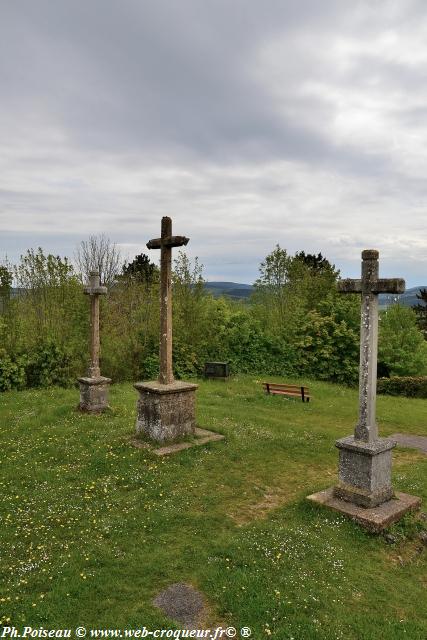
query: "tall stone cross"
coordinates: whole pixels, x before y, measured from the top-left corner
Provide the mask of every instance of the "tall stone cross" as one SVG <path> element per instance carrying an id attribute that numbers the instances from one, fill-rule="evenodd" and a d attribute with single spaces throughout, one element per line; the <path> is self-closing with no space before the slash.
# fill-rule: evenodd
<path id="1" fill-rule="evenodd" d="M 338 282 L 338 290 L 342 293 L 360 293 L 362 297 L 361 318 L 359 392 L 359 420 L 353 435 L 338 439 L 335 444 L 339 451 L 338 482 L 335 486 L 308 496 L 309 500 L 328 507 L 352 518 L 371 531 L 378 532 L 398 520 L 407 512 L 418 508 L 421 503 L 420 498 L 401 493 L 395 494 L 392 485 L 392 451 L 397 442 L 390 438 L 379 438 L 376 420 L 376 389 L 377 367 L 378 325 L 378 294 L 383 293 L 399 294 L 405 292 L 405 283 L 403 279 L 379 279 L 379 253 L 375 250 L 363 250 L 362 255 L 362 279 L 348 279 Z"/>
<path id="2" fill-rule="evenodd" d="M 91 334 L 90 357 L 90 363 L 88 371 L 89 378 L 100 378 L 100 366 L 99 362 L 100 348 L 99 317 L 99 296 L 107 294 L 107 288 L 100 285 L 100 274 L 96 271 L 90 272 L 89 285 L 84 289 L 84 293 L 90 296 L 91 300 Z"/>
<path id="3" fill-rule="evenodd" d="M 189 238 L 182 236 L 172 236 L 172 221 L 170 217 L 163 217 L 161 224 L 161 238 L 150 240 L 146 245 L 148 249 L 160 249 L 161 253 L 160 264 L 161 287 L 160 292 L 160 367 L 159 382 L 166 385 L 174 382 L 172 363 L 172 289 L 171 282 L 172 260 L 172 248 L 187 245 Z"/>
<path id="4" fill-rule="evenodd" d="M 361 279 L 344 279 L 338 283 L 338 292 L 343 293 L 360 293 L 362 297 L 361 316 L 360 357 L 359 390 L 359 421 L 355 429 L 354 438 L 368 443 L 373 442 L 378 439 L 378 428 L 376 422 L 376 395 L 377 373 L 378 327 L 378 294 L 383 293 L 399 294 L 405 292 L 405 280 L 396 278 L 392 279 L 385 279 L 379 278 L 379 252 L 375 250 L 363 250 L 362 255 L 362 270 Z"/>

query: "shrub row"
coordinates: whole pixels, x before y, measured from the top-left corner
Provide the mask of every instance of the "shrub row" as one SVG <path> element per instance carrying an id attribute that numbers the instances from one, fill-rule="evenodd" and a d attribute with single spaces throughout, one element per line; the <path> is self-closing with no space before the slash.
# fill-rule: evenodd
<path id="1" fill-rule="evenodd" d="M 72 372 L 71 356 L 67 349 L 50 341 L 40 345 L 29 354 L 23 354 L 12 357 L 3 350 L 0 350 L 0 391 L 5 391 L 13 389 L 23 389 L 29 387 L 48 387 L 54 385 L 65 387 L 74 383 Z"/>
<path id="2" fill-rule="evenodd" d="M 377 389 L 378 393 L 396 396 L 400 396 L 422 398 L 427 398 L 427 376 L 413 377 L 404 377 L 395 376 L 388 378 L 379 378 L 377 385 Z"/>

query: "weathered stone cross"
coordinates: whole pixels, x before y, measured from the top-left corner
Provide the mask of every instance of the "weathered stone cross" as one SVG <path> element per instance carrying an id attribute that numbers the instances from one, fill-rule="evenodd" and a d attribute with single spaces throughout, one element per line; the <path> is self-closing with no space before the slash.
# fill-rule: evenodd
<path id="1" fill-rule="evenodd" d="M 107 294 L 107 288 L 103 286 L 100 286 L 100 276 L 98 272 L 94 271 L 90 273 L 89 285 L 84 289 L 84 293 L 90 296 L 91 300 L 91 344 L 90 363 L 88 371 L 89 378 L 100 378 L 100 367 L 99 363 L 100 347 L 99 320 L 99 296 Z"/>
<path id="2" fill-rule="evenodd" d="M 346 279 L 338 282 L 338 289 L 340 293 L 362 293 L 361 319 L 360 353 L 359 394 L 359 421 L 356 426 L 354 435 L 355 439 L 370 443 L 378 439 L 378 428 L 376 422 L 376 393 L 377 371 L 378 329 L 378 293 L 385 293 L 399 294 L 405 292 L 405 281 L 401 279 L 379 279 L 379 253 L 375 250 L 363 250 L 362 255 L 362 279 Z"/>
<path id="3" fill-rule="evenodd" d="M 360 351 L 359 400 L 359 420 L 353 436 L 344 437 L 336 441 L 336 446 L 339 450 L 338 484 L 330 488 L 309 496 L 310 500 L 344 514 L 356 520 L 369 530 L 377 532 L 385 528 L 402 517 L 406 512 L 418 508 L 422 502 L 418 497 L 400 493 L 394 494 L 391 478 L 392 464 L 392 450 L 397 444 L 392 438 L 379 438 L 375 415 L 376 403 L 377 352 L 378 338 L 378 293 L 404 293 L 405 283 L 403 279 L 382 279 L 378 277 L 378 250 L 364 250 L 362 254 L 362 279 L 348 279 L 338 282 L 338 290 L 342 293 L 360 293 L 362 297 Z"/>
<path id="4" fill-rule="evenodd" d="M 148 249 L 161 249 L 161 254 L 160 267 L 161 273 L 160 308 L 160 367 L 159 382 L 162 384 L 172 384 L 174 381 L 172 365 L 172 290 L 171 281 L 172 259 L 172 248 L 187 245 L 189 238 L 182 236 L 172 236 L 172 221 L 170 217 L 163 217 L 161 224 L 161 238 L 150 240 L 146 245 Z"/>

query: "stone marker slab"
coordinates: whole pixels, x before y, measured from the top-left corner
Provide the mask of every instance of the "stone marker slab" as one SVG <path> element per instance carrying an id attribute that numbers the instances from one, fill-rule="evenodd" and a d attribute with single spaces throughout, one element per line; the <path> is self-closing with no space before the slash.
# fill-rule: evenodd
<path id="1" fill-rule="evenodd" d="M 143 441 L 136 438 L 131 439 L 131 443 L 134 447 L 151 450 L 156 455 L 160 456 L 172 454 L 187 449 L 205 444 L 212 441 L 217 441 L 225 439 L 224 435 L 204 429 L 198 428 L 196 426 L 194 434 L 194 440 L 190 442 L 181 442 L 162 447 L 155 449 L 152 444 Z"/>
<path id="2" fill-rule="evenodd" d="M 204 378 L 222 379 L 226 379 L 230 376 L 229 363 L 227 362 L 206 362 L 204 368 Z"/>
<path id="3" fill-rule="evenodd" d="M 356 521 L 364 528 L 375 533 L 382 531 L 398 520 L 408 512 L 416 510 L 421 506 L 421 499 L 404 493 L 396 492 L 394 498 L 372 508 L 361 507 L 351 502 L 337 498 L 334 494 L 334 488 L 332 487 L 306 497 L 307 500 L 327 507 Z"/>
<path id="4" fill-rule="evenodd" d="M 417 449 L 423 453 L 427 454 L 427 436 L 419 436 L 408 434 L 397 433 L 390 436 L 390 438 L 396 441 L 399 446 L 406 448 L 410 448 Z"/>
<path id="5" fill-rule="evenodd" d="M 205 606 L 204 599 L 201 593 L 192 586 L 184 583 L 177 583 L 171 585 L 157 596 L 153 601 L 154 605 L 162 610 L 165 615 L 178 622 L 185 627 L 190 629 L 197 628 L 197 625 L 201 623 L 201 619 L 205 610 Z"/>

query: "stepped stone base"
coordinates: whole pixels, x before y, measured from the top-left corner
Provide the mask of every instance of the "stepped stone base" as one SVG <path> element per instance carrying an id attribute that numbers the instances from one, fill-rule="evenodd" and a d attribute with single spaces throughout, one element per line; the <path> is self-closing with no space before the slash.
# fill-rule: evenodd
<path id="1" fill-rule="evenodd" d="M 225 439 L 224 435 L 204 429 L 196 427 L 194 436 L 191 440 L 183 442 L 179 442 L 160 447 L 157 447 L 155 444 L 144 441 L 137 437 L 131 439 L 130 442 L 136 448 L 149 450 L 158 456 L 163 456 L 173 454 L 188 449 L 206 444 L 210 442 L 220 441 Z"/>
<path id="2" fill-rule="evenodd" d="M 99 413 L 104 411 L 109 408 L 108 397 L 109 386 L 111 383 L 111 379 L 101 376 L 97 377 L 82 377 L 78 379 L 80 390 L 80 402 L 78 407 L 81 411 L 88 412 Z"/>
<path id="3" fill-rule="evenodd" d="M 199 385 L 178 381 L 165 385 L 155 381 L 139 383 L 133 385 L 139 394 L 137 405 L 136 433 L 151 441 L 159 443 L 171 443 L 183 438 L 194 435 L 196 426 L 195 415 L 195 392 Z"/>
<path id="4" fill-rule="evenodd" d="M 421 499 L 411 495 L 397 492 L 393 498 L 373 508 L 365 508 L 339 498 L 335 497 L 335 488 L 332 487 L 311 495 L 307 497 L 308 500 L 331 509 L 348 517 L 356 521 L 365 528 L 375 533 L 380 532 L 399 520 L 407 513 L 418 509 L 421 504 Z"/>

